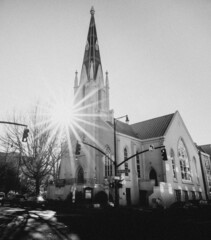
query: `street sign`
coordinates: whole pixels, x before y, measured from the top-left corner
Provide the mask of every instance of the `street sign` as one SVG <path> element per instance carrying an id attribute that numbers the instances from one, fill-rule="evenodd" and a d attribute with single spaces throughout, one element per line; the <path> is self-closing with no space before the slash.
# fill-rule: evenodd
<path id="1" fill-rule="evenodd" d="M 130 169 L 120 169 L 122 170 L 117 170 L 118 175 L 119 174 L 124 173 L 129 173 L 130 171 Z"/>
<path id="2" fill-rule="evenodd" d="M 150 145 L 149 147 L 149 151 L 153 151 L 154 149 L 154 145 Z"/>

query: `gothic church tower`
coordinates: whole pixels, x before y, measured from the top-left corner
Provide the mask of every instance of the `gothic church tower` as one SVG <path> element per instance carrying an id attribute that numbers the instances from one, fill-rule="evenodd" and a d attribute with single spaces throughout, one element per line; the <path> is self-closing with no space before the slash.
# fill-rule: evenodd
<path id="1" fill-rule="evenodd" d="M 77 128 L 69 138 L 64 149 L 66 149 L 62 156 L 60 172 L 60 179 L 65 179 L 65 192 L 63 196 L 67 195 L 69 193 L 67 192 L 84 193 L 87 187 L 94 195 L 98 191 L 96 188 L 97 184 L 101 186 L 104 180 L 103 175 L 104 164 L 102 156 L 100 156 L 99 151 L 94 148 L 82 143 L 84 141 L 91 145 L 101 149 L 105 147 L 105 141 L 102 141 L 102 131 L 105 132 L 105 126 L 107 121 L 112 121 L 112 117 L 113 111 L 109 111 L 109 85 L 108 74 L 106 71 L 106 78 L 104 79 L 98 41 L 94 15 L 95 12 L 92 6 L 90 13 L 91 13 L 91 17 L 85 49 L 80 78 L 80 81 L 78 78 L 78 73 L 76 72 L 74 83 L 74 104 L 77 109 L 78 117 Z M 81 150 L 79 155 L 75 154 L 76 141 L 81 142 Z M 106 127 L 110 129 L 110 125 Z M 72 146 L 70 151 L 70 145 Z"/>

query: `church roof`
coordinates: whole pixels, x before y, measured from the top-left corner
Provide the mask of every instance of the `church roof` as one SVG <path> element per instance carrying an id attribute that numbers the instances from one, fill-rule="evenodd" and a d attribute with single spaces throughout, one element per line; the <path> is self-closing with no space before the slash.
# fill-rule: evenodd
<path id="1" fill-rule="evenodd" d="M 93 6 L 90 11 L 91 15 L 90 23 L 89 27 L 87 39 L 84 56 L 83 63 L 85 65 L 87 73 L 88 79 L 90 79 L 90 74 L 92 75 L 93 73 L 93 79 L 97 79 L 96 78 L 98 67 L 101 63 L 101 61 L 99 49 L 97 34 L 95 21 L 94 14 L 95 12 Z"/>
<path id="2" fill-rule="evenodd" d="M 165 133 L 174 115 L 174 114 L 175 113 L 171 114 L 155 118 L 129 125 L 123 122 L 119 121 L 116 122 L 116 131 L 120 133 L 128 135 L 133 137 L 138 138 L 142 140 L 147 139 L 164 136 Z M 109 121 L 108 123 L 113 127 L 113 126 Z"/>
<path id="3" fill-rule="evenodd" d="M 163 136 L 165 133 L 174 115 L 175 114 L 170 114 L 168 115 L 167 115 L 151 119 L 141 122 L 140 122 L 130 125 L 133 130 L 137 135 L 138 138 L 143 139 L 148 139 Z"/>

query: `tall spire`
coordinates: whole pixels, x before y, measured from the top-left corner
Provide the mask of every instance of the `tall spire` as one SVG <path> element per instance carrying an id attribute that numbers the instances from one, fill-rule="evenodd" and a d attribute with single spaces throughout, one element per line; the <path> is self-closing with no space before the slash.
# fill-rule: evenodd
<path id="1" fill-rule="evenodd" d="M 91 65 L 93 68 L 93 79 L 96 79 L 97 71 L 98 71 L 98 67 L 101 63 L 99 48 L 96 28 L 94 16 L 95 12 L 94 8 L 92 7 L 90 11 L 91 15 L 91 18 L 88 33 L 87 39 L 84 56 L 83 64 L 85 65 L 89 81 L 90 79 L 90 75 Z"/>

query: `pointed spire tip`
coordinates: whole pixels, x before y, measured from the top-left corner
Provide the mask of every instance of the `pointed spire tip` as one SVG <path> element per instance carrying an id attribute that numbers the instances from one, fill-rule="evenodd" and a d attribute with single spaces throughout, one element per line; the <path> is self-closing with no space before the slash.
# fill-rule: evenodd
<path id="1" fill-rule="evenodd" d="M 93 6 L 92 5 L 90 12 L 92 16 L 95 14 L 95 11 Z"/>

